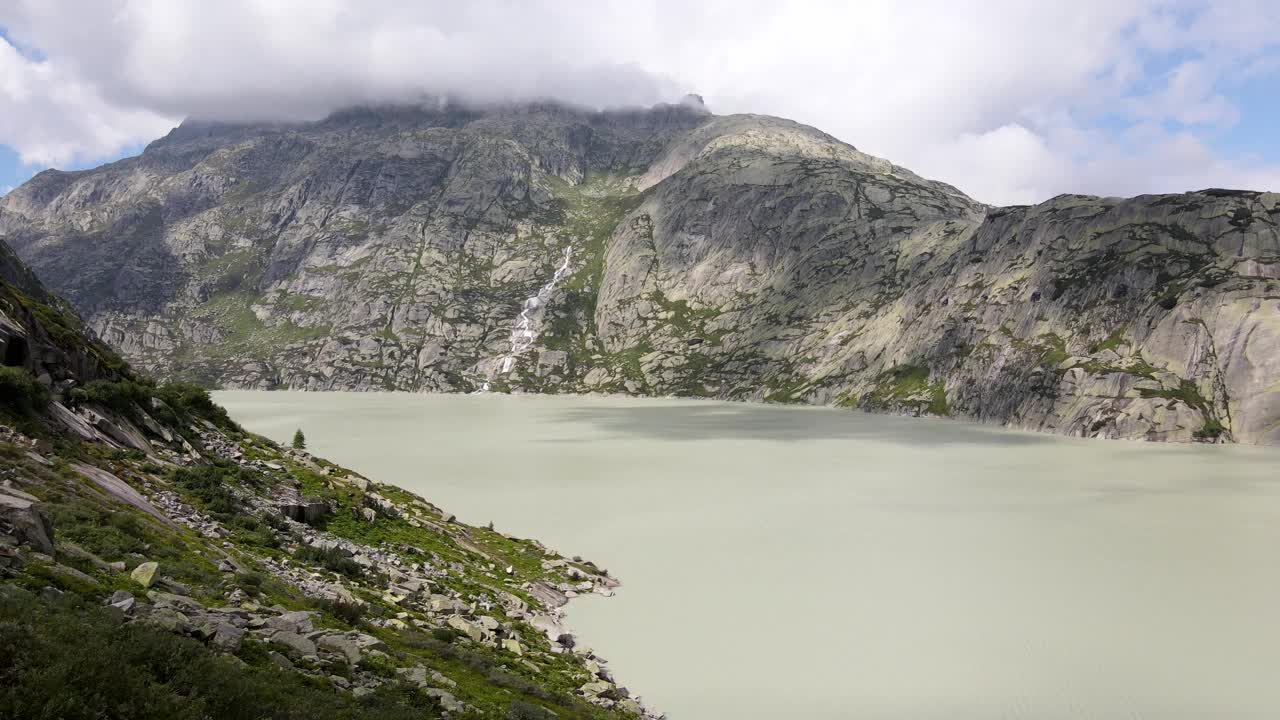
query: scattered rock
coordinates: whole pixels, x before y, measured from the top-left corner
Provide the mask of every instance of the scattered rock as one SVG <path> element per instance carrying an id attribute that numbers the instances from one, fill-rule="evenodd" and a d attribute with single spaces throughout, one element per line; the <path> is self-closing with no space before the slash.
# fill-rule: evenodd
<path id="1" fill-rule="evenodd" d="M 226 651 L 233 652 L 239 648 L 246 630 L 229 623 L 224 622 L 216 624 L 212 637 L 212 643 L 216 646 Z"/>
<path id="2" fill-rule="evenodd" d="M 469 612 L 469 606 L 463 602 L 447 596 L 432 594 L 429 600 L 429 610 L 434 613 L 447 614 L 464 613 Z"/>
<path id="3" fill-rule="evenodd" d="M 159 566 L 157 562 L 153 561 L 149 561 L 140 564 L 131 572 L 130 577 L 133 581 L 145 588 L 150 588 L 155 581 Z"/>
<path id="4" fill-rule="evenodd" d="M 313 632 L 312 613 L 307 611 L 290 611 L 266 620 L 266 627 L 298 634 L 304 634 Z"/>
<path id="5" fill-rule="evenodd" d="M 147 615 L 147 621 L 157 626 L 172 632 L 187 634 L 194 632 L 195 628 L 188 616 L 171 608 L 154 608 Z"/>
<path id="6" fill-rule="evenodd" d="M 457 615 L 453 615 L 448 618 L 447 625 L 462 632 L 472 640 L 478 643 L 484 642 L 486 635 L 486 631 L 479 626 Z"/>
<path id="7" fill-rule="evenodd" d="M 294 632 L 280 631 L 270 635 L 269 642 L 287 647 L 291 654 L 304 657 L 314 657 L 317 653 L 316 644 L 302 635 Z"/>
<path id="8" fill-rule="evenodd" d="M 325 502 L 317 500 L 309 500 L 305 499 L 301 502 L 281 504 L 279 508 L 282 516 L 303 524 L 314 526 L 320 523 L 331 511 L 330 506 Z"/>
<path id="9" fill-rule="evenodd" d="M 341 634 L 327 634 L 318 639 L 317 644 L 320 649 L 329 651 L 343 656 L 349 664 L 354 665 L 362 659 L 362 645 L 356 638 Z"/>
<path id="10" fill-rule="evenodd" d="M 429 688 L 424 692 L 429 696 L 436 699 L 444 710 L 453 713 L 460 713 L 466 710 L 467 706 L 456 698 L 452 693 L 441 689 Z"/>
<path id="11" fill-rule="evenodd" d="M 55 551 L 53 526 L 36 505 L 38 499 L 26 493 L 12 488 L 0 489 L 0 534 L 10 535 L 39 552 L 52 556 Z"/>
<path id="12" fill-rule="evenodd" d="M 597 696 L 614 690 L 615 686 L 611 683 L 601 680 L 596 680 L 585 684 L 579 689 L 583 694 L 589 697 Z"/>

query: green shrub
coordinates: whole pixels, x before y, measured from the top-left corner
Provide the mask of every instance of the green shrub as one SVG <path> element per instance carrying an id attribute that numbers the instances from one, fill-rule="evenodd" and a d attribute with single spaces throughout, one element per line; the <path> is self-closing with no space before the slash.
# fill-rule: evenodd
<path id="1" fill-rule="evenodd" d="M 270 524 L 257 515 L 235 515 L 228 524 L 241 531 L 238 535 L 239 539 L 248 544 L 269 548 L 279 548 L 282 544 L 279 536 Z"/>
<path id="2" fill-rule="evenodd" d="M 242 572 L 237 574 L 235 579 L 238 586 L 239 586 L 251 595 L 256 595 L 260 593 L 265 580 L 264 574 L 253 571 Z"/>
<path id="3" fill-rule="evenodd" d="M 33 376 L 21 368 L 4 366 L 0 366 L 0 406 L 16 415 L 25 415 L 41 410 L 48 404 L 49 398 L 48 390 L 37 382 Z"/>
<path id="4" fill-rule="evenodd" d="M 329 599 L 320 599 L 315 602 L 316 607 L 332 615 L 352 627 L 357 627 L 365 615 L 366 607 L 360 603 Z"/>
<path id="5" fill-rule="evenodd" d="M 196 498 L 203 509 L 211 514 L 230 515 L 236 513 L 240 508 L 240 503 L 228 487 L 233 484 L 257 484 L 258 477 L 245 468 L 214 465 L 178 468 L 173 475 L 173 482 L 188 494 Z"/>
<path id="6" fill-rule="evenodd" d="M 133 414 L 136 407 L 144 408 L 148 407 L 155 390 L 154 386 L 145 382 L 125 379 L 119 381 L 95 380 L 73 390 L 70 397 L 74 404 L 92 404 L 108 408 L 127 415 Z"/>
<path id="7" fill-rule="evenodd" d="M 131 553 L 144 553 L 151 538 L 138 514 L 130 511 L 114 511 L 87 501 L 76 499 L 69 499 L 47 504 L 46 508 L 58 536 L 69 540 L 105 559 L 112 560 L 121 558 Z"/>
<path id="8" fill-rule="evenodd" d="M 207 420 L 224 429 L 238 429 L 237 425 L 231 420 L 224 409 L 213 401 L 207 389 L 193 383 L 175 382 L 160 386 L 156 391 L 156 396 L 172 408 L 175 412 Z"/>
<path id="9" fill-rule="evenodd" d="M 313 546 L 303 545 L 294 554 L 295 560 L 319 565 L 329 570 L 351 577 L 360 577 L 363 573 L 363 567 L 353 559 L 350 554 L 337 547 L 322 548 Z"/>

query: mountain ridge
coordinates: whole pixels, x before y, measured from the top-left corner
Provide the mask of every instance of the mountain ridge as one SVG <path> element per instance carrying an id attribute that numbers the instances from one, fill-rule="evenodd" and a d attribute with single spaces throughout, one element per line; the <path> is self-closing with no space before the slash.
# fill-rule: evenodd
<path id="1" fill-rule="evenodd" d="M 793 121 L 765 116 L 714 116 L 690 105 L 603 114 L 545 104 L 482 110 L 350 110 L 313 123 L 266 128 L 176 129 L 137 157 L 71 176 L 38 176 L 0 201 L 0 233 L 129 360 L 157 373 L 227 387 L 471 392 L 486 382 L 499 391 L 666 394 L 822 404 L 950 416 L 1077 436 L 1280 443 L 1276 290 L 1280 273 L 1277 194 L 1218 190 L 1120 199 L 1066 194 L 1034 206 L 994 208 Z M 497 372 L 522 306 L 551 276 L 567 248 L 573 259 L 569 274 L 536 309 L 536 341 L 508 373 Z"/>
<path id="2" fill-rule="evenodd" d="M 0 704 L 19 717 L 310 718 L 447 718 L 474 715 L 522 720 L 659 717 L 617 683 L 602 657 L 576 645 L 559 609 L 572 597 L 591 592 L 610 596 L 619 582 L 589 561 L 561 556 L 540 543 L 461 523 L 452 514 L 401 488 L 385 485 L 306 452 L 244 431 L 198 386 L 156 383 L 132 370 L 86 331 L 76 316 L 38 284 L 0 242 L 0 609 L 4 654 Z"/>

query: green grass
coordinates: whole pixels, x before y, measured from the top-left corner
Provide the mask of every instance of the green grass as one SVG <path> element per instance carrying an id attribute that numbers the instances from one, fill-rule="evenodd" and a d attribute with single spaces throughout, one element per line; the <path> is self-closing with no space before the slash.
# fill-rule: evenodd
<path id="1" fill-rule="evenodd" d="M 1120 347 L 1127 344 L 1124 338 L 1124 328 L 1119 328 L 1114 331 L 1105 339 L 1094 345 L 1090 349 L 1090 354 L 1097 354 L 1109 350 L 1118 351 Z"/>
<path id="2" fill-rule="evenodd" d="M 440 716 L 435 703 L 423 693 L 397 683 L 385 685 L 364 699 L 334 691 L 327 681 L 272 667 L 264 652 L 254 653 L 254 643 L 245 644 L 246 664 L 215 653 L 199 642 L 140 623 L 122 624 L 105 609 L 75 602 L 53 607 L 20 590 L 0 587 L 0 706 L 6 716 L 40 720 L 96 720 L 100 718 L 129 718 L 133 720 L 202 720 L 213 717 L 223 720 L 309 720 L 340 719 L 414 720 Z"/>
<path id="3" fill-rule="evenodd" d="M 1193 380 L 1182 379 L 1177 389 L 1140 389 L 1140 396 L 1144 398 L 1164 398 L 1173 402 L 1181 403 L 1200 412 L 1204 420 L 1203 427 L 1192 434 L 1195 438 L 1205 440 L 1214 440 L 1227 433 L 1228 429 L 1217 416 L 1211 403 L 1204 398 Z"/>
<path id="4" fill-rule="evenodd" d="M 872 407 L 886 408 L 924 401 L 928 401 L 924 408 L 930 415 L 949 416 L 951 412 L 945 393 L 945 384 L 943 380 L 929 381 L 930 371 L 928 367 L 915 365 L 906 365 L 893 368 L 881 374 L 877 385 L 864 401 Z"/>
<path id="5" fill-rule="evenodd" d="M 299 326 L 283 319 L 270 326 L 258 318 L 251 307 L 261 300 L 255 293 L 236 290 L 214 295 L 202 305 L 192 311 L 193 318 L 213 323 L 225 335 L 220 343 L 203 348 L 200 354 L 207 359 L 218 360 L 265 357 L 289 345 L 320 340 L 330 336 L 332 329 L 330 325 Z"/>
<path id="6" fill-rule="evenodd" d="M 48 390 L 37 382 L 31 375 L 21 368 L 9 367 L 0 367 L 0 413 L 9 414 L 19 417 L 25 417 L 42 410 L 47 406 L 50 398 Z"/>

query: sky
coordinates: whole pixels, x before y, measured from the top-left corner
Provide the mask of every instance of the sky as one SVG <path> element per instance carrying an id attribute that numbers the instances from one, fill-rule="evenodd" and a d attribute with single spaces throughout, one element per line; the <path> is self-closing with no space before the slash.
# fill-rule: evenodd
<path id="1" fill-rule="evenodd" d="M 135 153 L 187 117 L 232 121 L 316 119 L 337 108 L 363 103 L 412 102 L 433 94 L 475 101 L 549 99 L 602 108 L 672 102 L 693 91 L 717 114 L 751 112 L 783 116 L 813 125 L 865 151 L 956 186 L 981 201 L 996 204 L 1035 203 L 1065 192 L 1120 196 L 1222 187 L 1280 190 L 1280 0 L 1077 0 L 1066 4 L 1032 0 L 468 0 L 219 0 L 5 0 L 0 3 L 0 193 L 45 168 L 80 169 Z"/>

